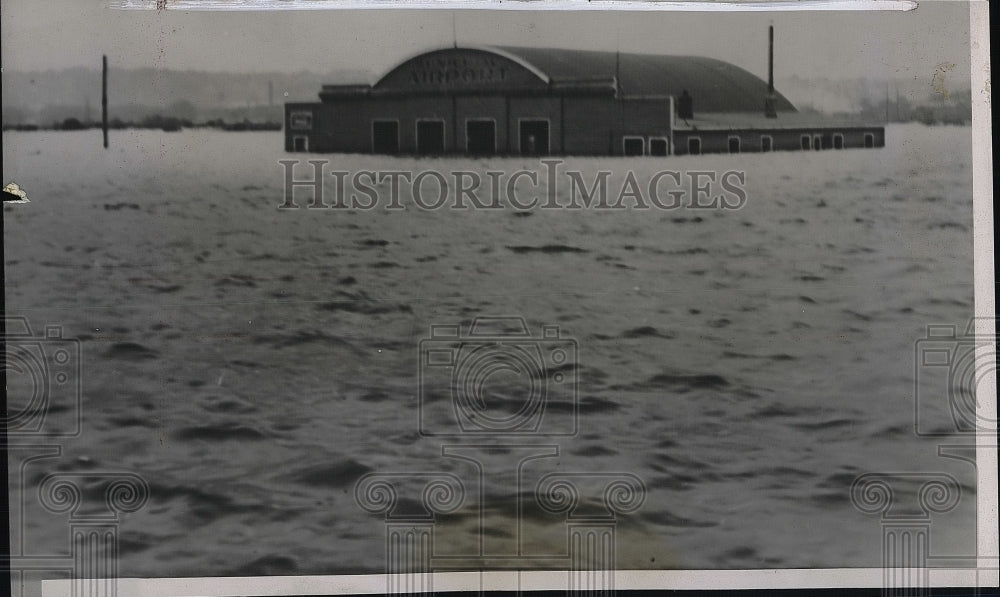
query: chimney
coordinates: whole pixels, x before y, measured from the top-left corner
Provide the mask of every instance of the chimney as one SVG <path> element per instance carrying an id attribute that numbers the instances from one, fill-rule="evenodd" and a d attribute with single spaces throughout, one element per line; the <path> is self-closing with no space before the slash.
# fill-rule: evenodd
<path id="1" fill-rule="evenodd" d="M 768 70 L 768 89 L 765 101 L 765 116 L 768 118 L 777 118 L 776 105 L 776 99 L 774 90 L 773 71 L 774 30 L 773 25 L 769 25 L 769 32 Z"/>

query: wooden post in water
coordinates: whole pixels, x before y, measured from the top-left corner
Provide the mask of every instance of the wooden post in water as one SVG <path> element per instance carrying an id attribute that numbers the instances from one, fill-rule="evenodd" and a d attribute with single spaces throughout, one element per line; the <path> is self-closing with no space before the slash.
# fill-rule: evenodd
<path id="1" fill-rule="evenodd" d="M 102 120 L 103 142 L 103 147 L 108 149 L 108 110 L 107 87 L 107 58 L 105 54 L 102 57 Z"/>

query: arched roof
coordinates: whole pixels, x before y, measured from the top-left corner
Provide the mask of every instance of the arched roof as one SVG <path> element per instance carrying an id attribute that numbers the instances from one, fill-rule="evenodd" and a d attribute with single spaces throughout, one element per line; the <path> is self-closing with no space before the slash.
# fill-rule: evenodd
<path id="1" fill-rule="evenodd" d="M 767 92 L 767 83 L 750 72 L 724 61 L 696 56 L 676 56 L 543 48 L 501 47 L 503 53 L 516 56 L 548 75 L 550 81 L 557 83 L 561 81 L 617 77 L 621 91 L 626 95 L 668 95 L 679 96 L 685 88 L 693 98 L 695 112 L 758 112 L 762 110 Z M 784 97 L 776 91 L 776 108 L 780 111 L 796 111 L 795 107 Z"/>
<path id="2" fill-rule="evenodd" d="M 476 55 L 492 54 L 505 62 L 516 64 L 525 75 L 520 84 L 549 86 L 601 80 L 612 81 L 617 79 L 621 93 L 627 96 L 664 95 L 680 96 L 685 89 L 691 94 L 696 112 L 761 112 L 768 89 L 766 82 L 747 71 L 724 61 L 697 56 L 674 56 L 544 48 L 464 46 L 427 51 L 402 62 L 380 78 L 373 88 L 393 87 L 404 81 L 404 72 L 422 59 L 443 57 L 465 53 Z M 776 108 L 780 111 L 796 111 L 795 107 L 780 93 L 776 93 Z"/>
<path id="3" fill-rule="evenodd" d="M 485 53 L 495 55 L 516 64 L 547 84 L 550 82 L 547 74 L 537 68 L 518 54 L 509 52 L 504 47 L 494 46 L 473 46 L 465 45 L 460 47 L 437 47 L 424 50 L 408 56 L 379 76 L 373 86 L 378 86 L 391 78 L 393 74 L 403 69 L 412 63 L 421 59 L 438 55 L 446 55 L 452 53 Z"/>

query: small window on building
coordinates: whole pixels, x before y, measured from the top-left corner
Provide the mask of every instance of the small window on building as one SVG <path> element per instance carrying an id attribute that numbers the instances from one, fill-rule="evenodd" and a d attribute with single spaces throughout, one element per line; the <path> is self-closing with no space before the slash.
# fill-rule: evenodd
<path id="1" fill-rule="evenodd" d="M 818 135 L 813 138 L 813 147 L 815 150 L 819 150 L 823 149 L 823 137 Z"/>
<path id="2" fill-rule="evenodd" d="M 806 150 L 811 149 L 811 137 L 808 135 L 801 135 L 801 149 Z"/>
<path id="3" fill-rule="evenodd" d="M 293 130 L 312 130 L 312 113 L 308 111 L 295 111 L 290 114 L 289 121 L 289 128 Z"/>
<path id="4" fill-rule="evenodd" d="M 308 137 L 298 135 L 293 137 L 293 151 L 298 152 L 308 152 Z"/>
<path id="5" fill-rule="evenodd" d="M 838 133 L 833 135 L 833 149 L 844 149 L 844 139 L 843 135 Z"/>
<path id="6" fill-rule="evenodd" d="M 644 155 L 644 140 L 642 137 L 630 136 L 626 136 L 623 140 L 623 150 L 625 156 L 640 156 Z"/>
<path id="7" fill-rule="evenodd" d="M 728 140 L 728 149 L 729 153 L 740 153 L 740 137 L 735 136 L 731 136 Z"/>
<path id="8" fill-rule="evenodd" d="M 773 151 L 773 137 L 765 135 L 761 137 L 761 152 L 769 152 Z"/>
<path id="9" fill-rule="evenodd" d="M 875 148 L 875 141 L 874 134 L 870 133 L 865 133 L 864 138 L 864 146 L 867 148 Z"/>
<path id="10" fill-rule="evenodd" d="M 649 153 L 651 156 L 662 157 L 668 155 L 668 143 L 666 138 L 651 138 L 649 142 Z"/>
<path id="11" fill-rule="evenodd" d="M 698 137 L 688 137 L 688 153 L 691 155 L 697 155 L 701 154 L 701 139 Z"/>

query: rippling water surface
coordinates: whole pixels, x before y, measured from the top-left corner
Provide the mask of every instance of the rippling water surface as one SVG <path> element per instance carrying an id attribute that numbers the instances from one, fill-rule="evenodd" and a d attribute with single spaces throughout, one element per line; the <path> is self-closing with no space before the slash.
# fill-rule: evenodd
<path id="1" fill-rule="evenodd" d="M 557 444 L 558 455 L 527 461 L 521 475 L 531 484 L 549 471 L 632 472 L 648 487 L 643 507 L 618 519 L 618 566 L 632 568 L 723 568 L 879 566 L 879 521 L 851 507 L 849 483 L 865 471 L 944 471 L 959 479 L 965 492 L 958 508 L 934 525 L 934 551 L 945 555 L 974 552 L 975 475 L 970 463 L 937 457 L 937 441 L 914 436 L 914 345 L 930 323 L 964 324 L 973 313 L 972 211 L 969 128 L 890 127 L 887 149 L 635 160 L 568 159 L 564 167 L 588 172 L 611 167 L 613 189 L 630 166 L 646 179 L 657 170 L 746 170 L 748 204 L 740 211 L 420 211 L 280 210 L 283 180 L 281 142 L 278 134 L 117 132 L 108 151 L 99 149 L 99 133 L 4 133 L 4 178 L 26 188 L 32 203 L 4 207 L 8 314 L 27 317 L 36 331 L 56 323 L 83 346 L 83 434 L 62 442 L 62 454 L 11 469 L 12 498 L 25 495 L 24 542 L 35 553 L 62 553 L 68 523 L 37 506 L 37 483 L 51 471 L 132 471 L 150 481 L 150 502 L 121 523 L 120 572 L 123 576 L 201 576 L 382 571 L 385 523 L 356 505 L 353 484 L 367 472 L 448 471 L 467 481 L 466 505 L 439 520 L 440 554 L 461 555 L 508 555 L 519 540 L 526 555 L 565 553 L 565 519 L 527 505 L 518 510 L 516 462 L 541 448 L 501 446 L 511 440 L 479 438 L 483 488 L 468 460 L 442 457 L 443 439 L 419 435 L 417 346 L 435 324 L 469 324 L 476 316 L 521 315 L 535 336 L 548 324 L 579 344 L 579 360 L 562 372 L 579 380 L 579 432 L 570 438 L 516 438 L 516 444 Z M 361 156 L 328 156 L 337 169 L 459 168 L 480 171 L 540 167 L 530 160 L 390 160 Z M 523 378 L 495 386 L 493 399 L 517 401 Z M 71 413 L 55 412 L 54 425 L 71 425 Z M 483 503 L 481 533 L 475 503 Z"/>

